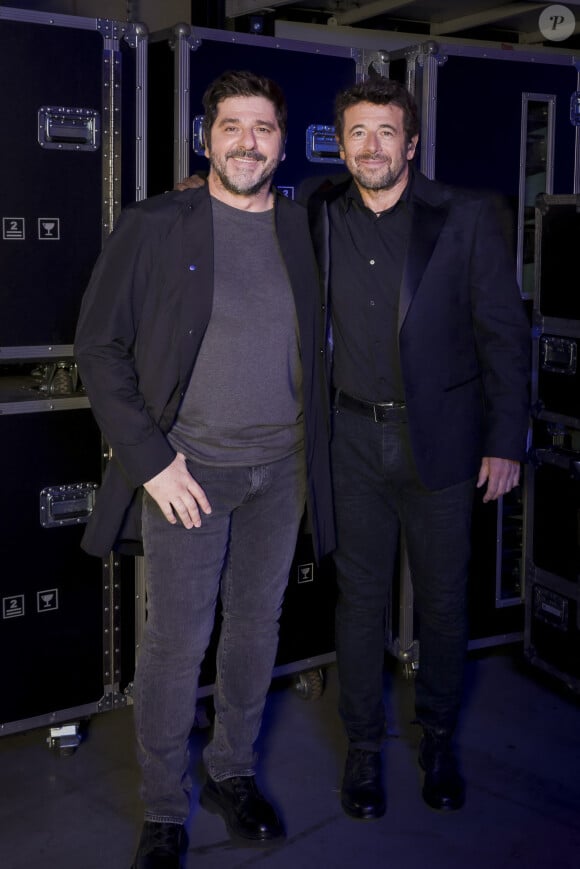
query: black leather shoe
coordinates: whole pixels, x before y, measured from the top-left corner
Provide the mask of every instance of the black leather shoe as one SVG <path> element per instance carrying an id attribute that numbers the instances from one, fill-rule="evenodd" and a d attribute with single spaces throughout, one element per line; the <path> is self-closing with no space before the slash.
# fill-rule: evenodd
<path id="1" fill-rule="evenodd" d="M 422 792 L 423 799 L 431 808 L 441 811 L 452 811 L 460 809 L 465 803 L 465 783 L 459 772 L 457 762 L 451 744 L 451 739 L 448 732 L 425 728 L 419 749 L 419 763 L 425 774 Z"/>
<path id="2" fill-rule="evenodd" d="M 208 776 L 207 780 L 200 793 L 200 803 L 207 810 L 221 815 L 225 822 L 228 832 L 232 838 L 240 840 L 241 844 L 252 845 L 269 845 L 280 842 L 285 836 L 283 826 L 274 809 L 259 791 L 254 776 L 233 777 L 217 782 Z"/>
<path id="3" fill-rule="evenodd" d="M 341 791 L 341 803 L 344 810 L 349 816 L 360 819 L 375 819 L 384 815 L 386 808 L 385 794 L 382 777 L 382 758 L 380 752 L 350 747 L 347 757 Z"/>
<path id="4" fill-rule="evenodd" d="M 139 844 L 131 869 L 181 869 L 185 868 L 184 856 L 188 847 L 188 839 L 186 831 L 182 825 L 170 823 L 158 823 L 145 821 L 143 827 Z"/>

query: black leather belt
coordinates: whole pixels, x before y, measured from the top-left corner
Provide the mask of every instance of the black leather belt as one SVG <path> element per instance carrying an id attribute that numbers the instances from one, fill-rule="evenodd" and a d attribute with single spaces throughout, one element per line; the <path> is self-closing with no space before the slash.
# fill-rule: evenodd
<path id="1" fill-rule="evenodd" d="M 373 419 L 376 422 L 384 422 L 391 415 L 393 411 L 400 410 L 405 408 L 405 403 L 397 401 L 374 403 L 363 400 L 349 395 L 337 389 L 335 397 L 335 405 Z"/>

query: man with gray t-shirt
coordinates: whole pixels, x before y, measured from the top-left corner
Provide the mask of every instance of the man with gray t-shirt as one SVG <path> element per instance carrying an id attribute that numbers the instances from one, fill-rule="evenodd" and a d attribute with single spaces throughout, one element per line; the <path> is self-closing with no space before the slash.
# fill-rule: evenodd
<path id="1" fill-rule="evenodd" d="M 269 844 L 284 837 L 283 823 L 255 784 L 255 744 L 276 654 L 279 616 L 305 502 L 308 507 L 315 551 L 319 557 L 334 546 L 328 451 L 328 422 L 324 373 L 324 324 L 323 307 L 305 211 L 272 189 L 272 177 L 283 155 L 287 113 L 284 98 L 275 82 L 244 72 L 226 72 L 210 85 L 204 96 L 204 132 L 210 166 L 208 184 L 201 189 L 167 193 L 126 209 L 97 262 L 82 305 L 74 349 L 96 419 L 113 451 L 83 542 L 84 549 L 99 556 L 143 542 L 149 612 L 135 675 L 135 719 L 145 821 L 132 869 L 178 869 L 185 865 L 191 784 L 188 739 L 194 720 L 197 679 L 213 627 L 218 594 L 223 618 L 217 655 L 214 733 L 203 754 L 208 775 L 199 799 L 204 807 L 223 816 L 230 834 L 246 844 Z"/>

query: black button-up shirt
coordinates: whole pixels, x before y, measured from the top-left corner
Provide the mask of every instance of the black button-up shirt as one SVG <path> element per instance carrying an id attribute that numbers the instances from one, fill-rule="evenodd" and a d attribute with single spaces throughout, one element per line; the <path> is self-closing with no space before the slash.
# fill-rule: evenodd
<path id="1" fill-rule="evenodd" d="M 404 394 L 398 348 L 398 313 L 400 289 L 410 229 L 409 184 L 398 202 L 390 209 L 377 215 L 364 205 L 356 184 L 352 182 L 346 193 L 329 206 L 331 250 L 330 293 L 333 335 L 333 385 L 346 393 L 373 402 L 404 401 Z"/>

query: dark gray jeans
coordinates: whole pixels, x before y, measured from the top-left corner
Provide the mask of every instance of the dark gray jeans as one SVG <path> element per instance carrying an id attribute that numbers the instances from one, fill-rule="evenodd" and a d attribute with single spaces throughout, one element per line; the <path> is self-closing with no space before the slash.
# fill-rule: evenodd
<path id="1" fill-rule="evenodd" d="M 338 545 L 334 555 L 339 592 L 336 623 L 337 662 L 340 687 L 340 710 L 351 744 L 372 749 L 378 748 L 384 736 L 383 670 L 385 647 L 385 609 L 390 598 L 394 567 L 401 528 L 405 537 L 419 626 L 420 660 L 415 685 L 416 715 L 423 725 L 453 731 L 460 705 L 467 638 L 466 590 L 470 552 L 470 530 L 475 481 L 471 479 L 442 490 L 428 491 L 418 478 L 410 446 L 405 410 L 394 410 L 383 424 L 342 409 L 335 412 L 332 448 L 332 461 Z"/>
<path id="2" fill-rule="evenodd" d="M 302 451 L 280 461 L 255 467 L 210 467 L 187 462 L 191 475 L 203 486 L 212 507 L 212 515 L 202 517 L 202 527 L 190 530 L 167 522 L 154 501 L 147 495 L 144 500 L 143 525 L 148 615 L 135 675 L 134 708 L 138 753 L 143 775 L 142 794 L 146 820 L 182 824 L 190 811 L 189 735 L 194 723 L 198 677 L 202 660 L 212 633 L 217 598 L 220 593 L 223 619 L 217 657 L 217 675 L 214 689 L 215 721 L 213 736 L 204 753 L 205 767 L 215 780 L 253 773 L 256 759 L 253 746 L 257 737 L 277 651 L 279 618 L 305 500 L 304 456 Z"/>

